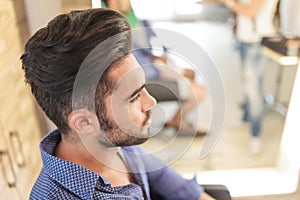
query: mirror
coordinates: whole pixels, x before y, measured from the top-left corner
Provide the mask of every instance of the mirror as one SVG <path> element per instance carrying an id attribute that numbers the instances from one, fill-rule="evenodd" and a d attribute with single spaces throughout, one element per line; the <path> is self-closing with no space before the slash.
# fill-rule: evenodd
<path id="1" fill-rule="evenodd" d="M 262 134 L 263 144 L 263 149 L 260 155 L 252 155 L 248 148 L 250 136 L 249 125 L 241 121 L 242 115 L 241 107 L 242 97 L 241 76 L 238 52 L 234 48 L 234 41 L 232 37 L 230 28 L 227 23 L 201 22 L 188 22 L 184 23 L 168 22 L 156 22 L 155 26 L 161 28 L 168 27 L 178 33 L 187 37 L 201 46 L 213 62 L 221 77 L 223 84 L 218 87 L 224 87 L 226 99 L 226 109 L 224 125 L 221 138 L 209 156 L 202 160 L 198 158 L 201 146 L 205 138 L 195 138 L 193 143 L 184 155 L 175 162 L 173 162 L 173 166 L 183 173 L 193 173 L 194 171 L 215 170 L 243 168 L 265 167 L 272 166 L 276 164 L 282 134 L 286 115 L 283 104 L 278 104 L 284 102 L 286 107 L 289 101 L 297 67 L 293 66 L 282 67 L 277 64 L 271 59 L 268 61 L 265 72 L 265 84 L 264 86 L 266 97 L 271 98 L 270 94 L 276 95 L 276 101 L 267 102 L 265 106 L 265 111 Z M 198 118 L 201 130 L 210 130 L 213 109 L 211 91 L 208 91 L 207 95 L 199 107 L 199 112 L 195 111 L 191 113 L 190 118 L 193 123 L 197 123 Z M 160 145 L 167 146 L 174 138 L 167 138 L 171 131 L 166 130 L 166 133 L 162 133 L 162 137 L 154 138 L 143 146 L 152 152 L 161 148 Z M 164 117 L 168 119 L 172 116 L 178 105 L 177 102 L 164 102 L 157 105 L 164 111 Z M 163 115 L 157 115 L 153 123 L 158 127 L 161 122 L 167 120 L 159 118 Z M 179 149 L 174 145 L 174 149 L 170 149 L 170 154 Z M 178 140 L 184 141 L 190 139 L 182 137 Z M 162 154 L 162 159 L 168 162 L 169 156 L 164 158 Z M 207 83 L 206 76 L 204 76 L 204 83 Z M 187 66 L 186 63 L 181 62 L 183 66 Z M 214 40 L 207 40 L 207 38 L 214 38 Z M 202 65 L 208 65 L 206 61 Z M 281 81 L 277 78 L 281 75 Z"/>

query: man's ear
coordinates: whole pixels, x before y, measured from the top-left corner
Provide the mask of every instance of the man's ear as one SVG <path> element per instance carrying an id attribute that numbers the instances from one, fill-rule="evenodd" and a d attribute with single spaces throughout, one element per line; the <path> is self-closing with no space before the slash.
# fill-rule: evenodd
<path id="1" fill-rule="evenodd" d="M 78 133 L 85 133 L 93 131 L 98 127 L 98 122 L 96 114 L 92 112 L 85 109 L 79 109 L 71 112 L 68 117 L 68 123 L 73 132 L 74 131 Z"/>

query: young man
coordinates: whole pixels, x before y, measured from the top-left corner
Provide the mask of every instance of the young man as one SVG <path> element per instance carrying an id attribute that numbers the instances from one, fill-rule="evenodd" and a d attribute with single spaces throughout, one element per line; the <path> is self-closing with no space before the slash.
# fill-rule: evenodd
<path id="1" fill-rule="evenodd" d="M 44 28 L 40 29 L 26 44 L 24 53 L 21 58 L 26 80 L 30 85 L 33 94 L 39 104 L 50 119 L 54 122 L 58 129 L 45 136 L 40 145 L 41 153 L 44 165 L 30 195 L 30 199 L 152 199 L 195 199 L 208 200 L 213 199 L 194 181 L 185 180 L 169 167 L 163 164 L 155 158 L 144 152 L 136 145 L 145 142 L 149 137 L 148 128 L 151 122 L 151 109 L 156 103 L 155 99 L 149 95 L 145 88 L 145 78 L 143 71 L 131 53 L 131 34 L 129 24 L 122 15 L 114 11 L 102 9 L 91 9 L 83 11 L 74 11 L 68 14 L 59 15 Z"/>

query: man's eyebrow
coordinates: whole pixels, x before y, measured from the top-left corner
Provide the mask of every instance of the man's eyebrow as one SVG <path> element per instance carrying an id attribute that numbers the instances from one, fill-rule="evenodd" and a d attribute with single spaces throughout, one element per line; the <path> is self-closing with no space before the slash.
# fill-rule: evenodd
<path id="1" fill-rule="evenodd" d="M 145 84 L 143 84 L 143 85 L 135 90 L 126 100 L 128 100 L 132 98 L 137 94 L 143 89 L 145 88 Z"/>

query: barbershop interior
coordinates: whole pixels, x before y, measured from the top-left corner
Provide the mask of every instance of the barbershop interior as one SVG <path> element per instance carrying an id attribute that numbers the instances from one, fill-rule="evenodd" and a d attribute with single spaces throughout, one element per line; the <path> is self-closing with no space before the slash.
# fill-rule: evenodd
<path id="1" fill-rule="evenodd" d="M 256 62 L 255 68 L 250 68 L 243 59 L 240 35 L 246 32 L 247 27 L 241 30 L 237 27 L 245 25 L 239 18 L 240 13 L 235 11 L 238 6 L 236 1 L 214 0 L 131 0 L 129 24 L 147 22 L 155 36 L 150 42 L 151 52 L 155 57 L 168 56 L 168 60 L 163 64 L 153 60 L 168 83 L 156 82 L 156 78 L 150 80 L 146 87 L 148 91 L 156 100 L 157 104 L 151 111 L 152 121 L 149 127 L 150 137 L 146 142 L 140 145 L 145 151 L 157 157 L 187 179 L 195 178 L 199 185 L 211 185 L 228 191 L 233 200 L 300 200 L 300 122 L 300 74 L 298 70 L 300 63 L 300 0 L 263 0 L 267 4 L 276 4 L 273 8 L 265 7 L 263 13 L 273 12 L 272 23 L 275 29 L 272 34 L 265 35 L 255 42 L 259 49 L 262 62 Z M 111 8 L 100 0 L 0 0 L 0 64 L 0 86 L 1 90 L 0 99 L 1 110 L 0 117 L 0 199 L 24 200 L 29 198 L 33 186 L 43 166 L 39 145 L 42 138 L 56 127 L 46 116 L 33 97 L 30 87 L 25 81 L 20 58 L 27 40 L 57 15 L 75 10 L 106 7 Z M 255 121 L 249 114 L 258 110 L 258 126 L 253 125 Z M 135 27 L 132 32 L 133 41 L 141 31 L 140 27 Z M 192 78 L 186 79 L 182 71 L 192 73 Z M 165 66 L 174 73 L 162 71 Z M 192 106 L 188 104 L 190 100 L 185 100 L 191 96 Z M 267 24 L 259 24 L 266 29 Z M 256 32 L 259 27 L 255 27 L 252 31 Z M 262 90 L 256 93 L 257 86 Z M 145 70 L 146 80 L 148 75 Z"/>

